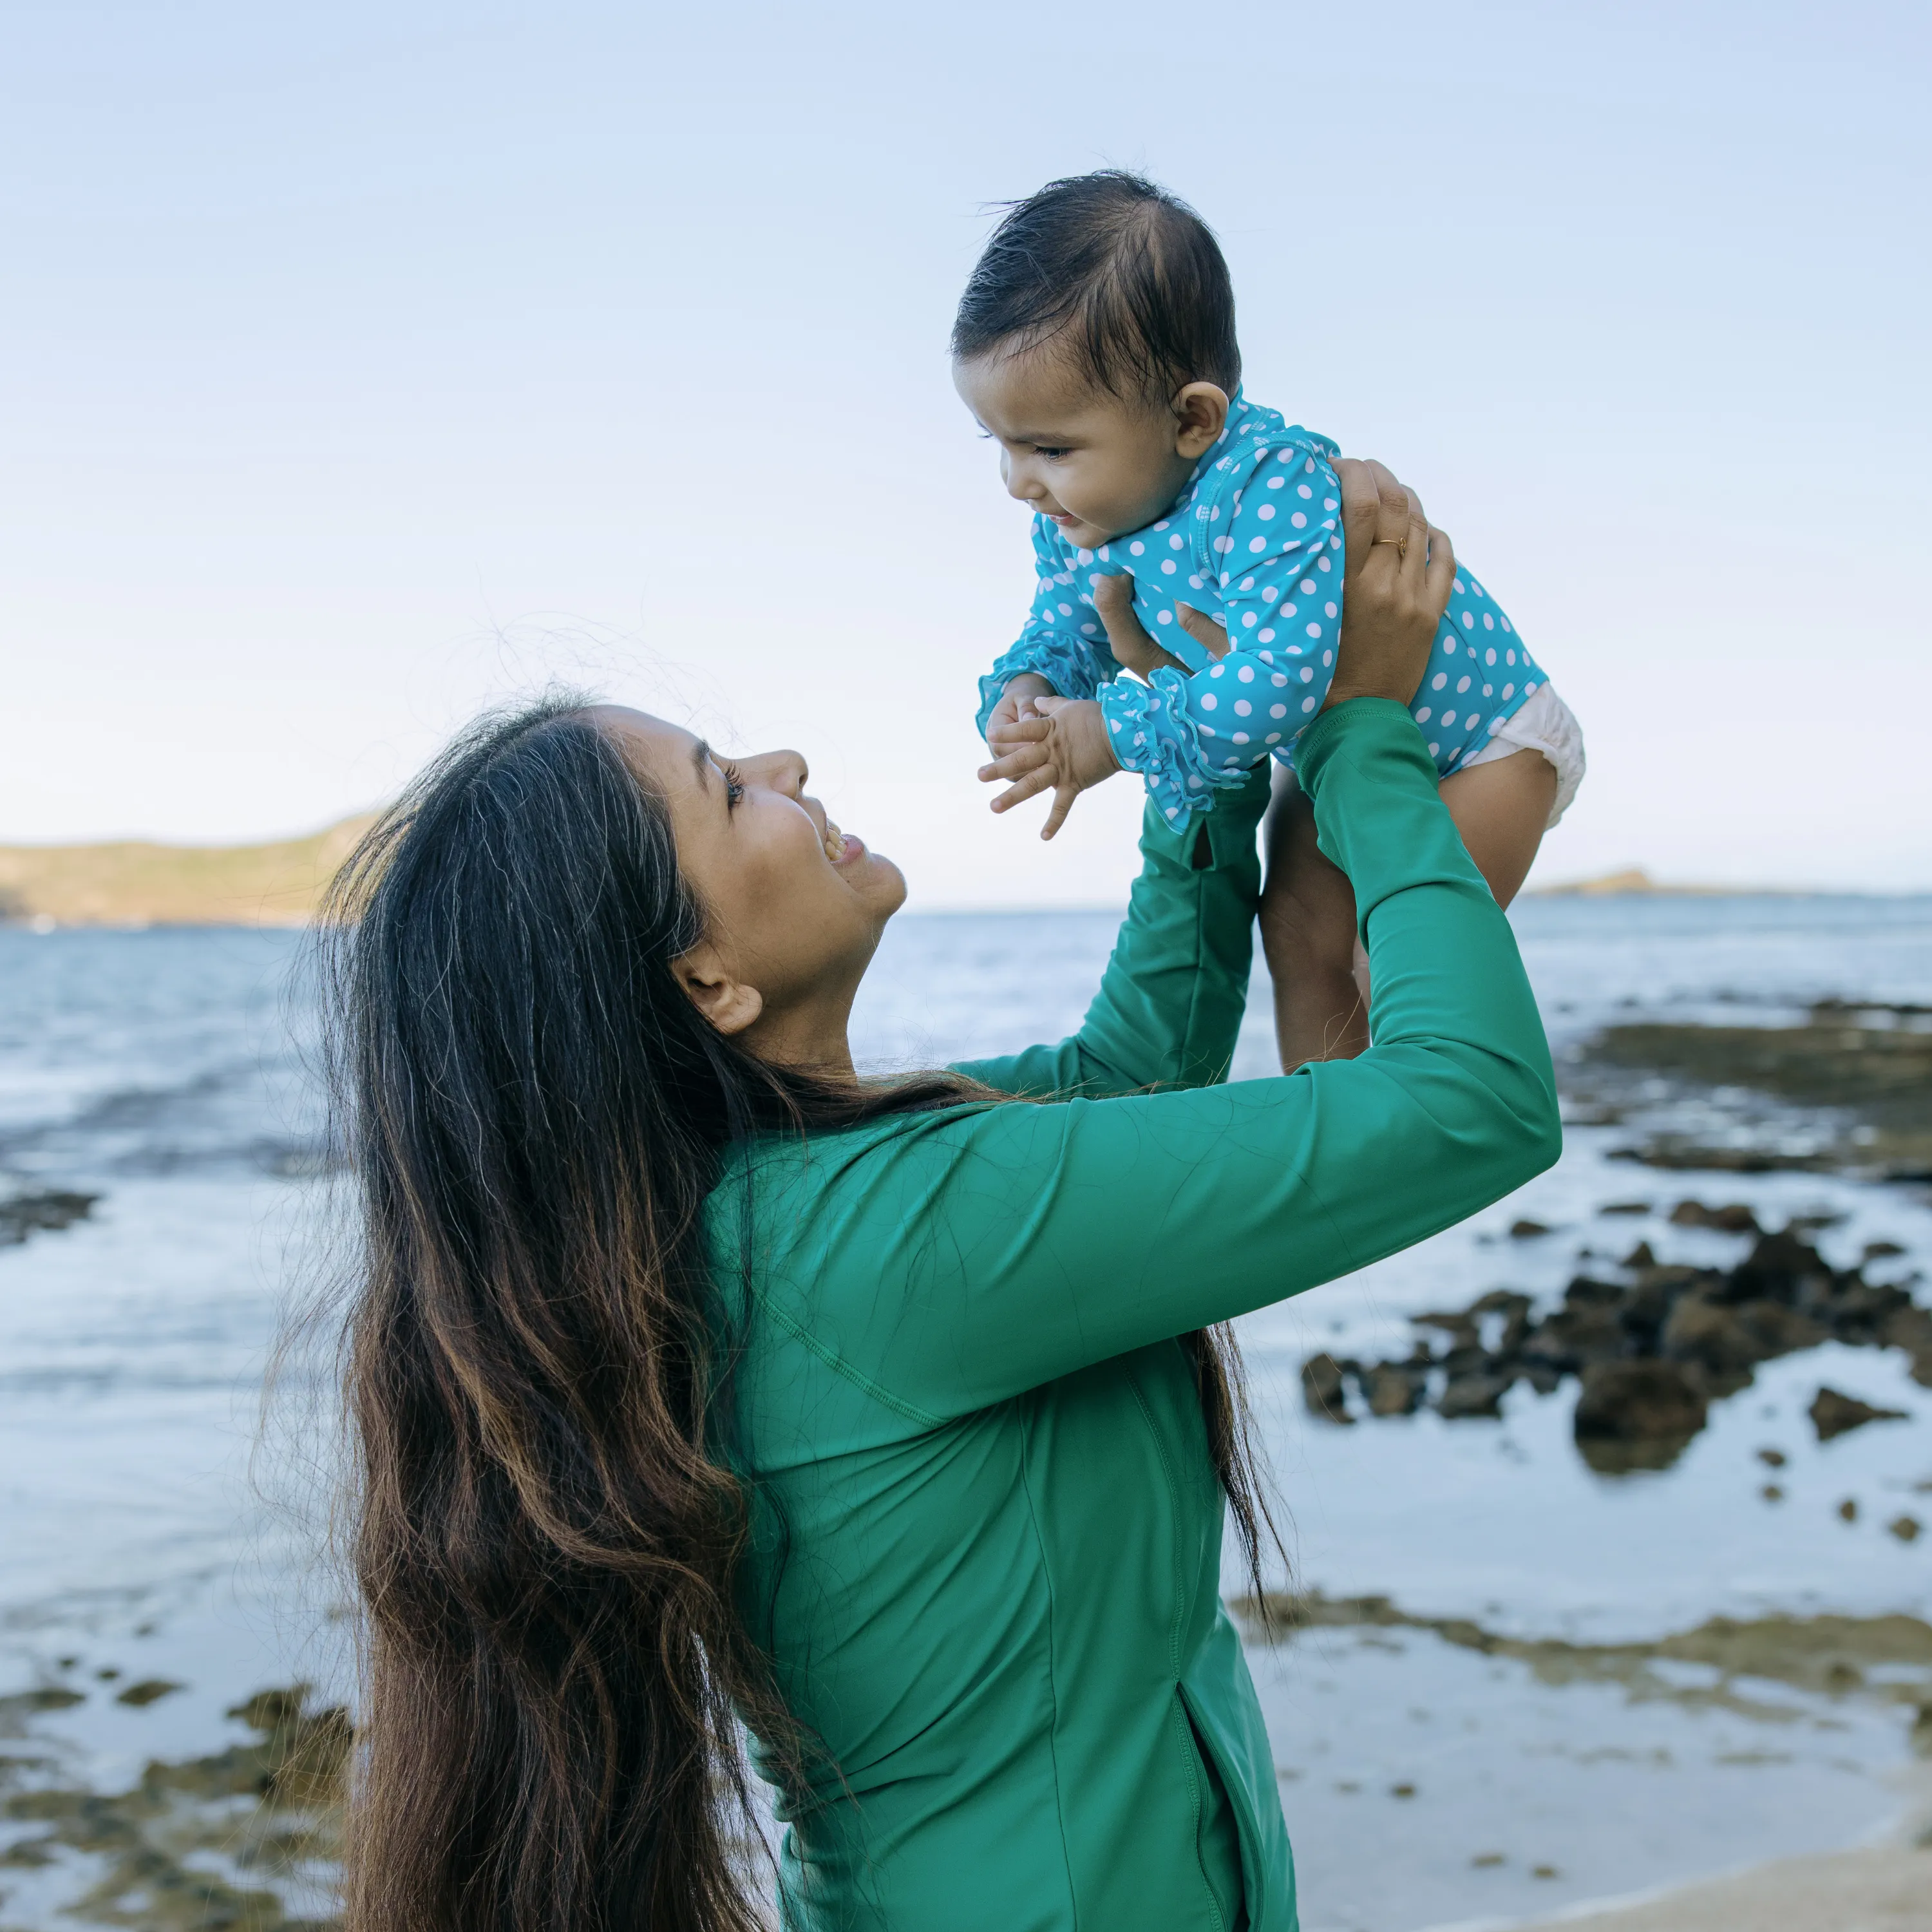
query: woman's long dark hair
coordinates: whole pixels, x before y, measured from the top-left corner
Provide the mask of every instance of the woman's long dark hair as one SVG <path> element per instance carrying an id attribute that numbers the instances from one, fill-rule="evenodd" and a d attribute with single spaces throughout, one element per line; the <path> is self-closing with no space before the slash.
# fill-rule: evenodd
<path id="1" fill-rule="evenodd" d="M 748 1505 L 725 1440 L 731 1328 L 706 1268 L 702 1210 L 731 1143 L 770 1131 L 807 1131 L 974 1097 L 954 1076 L 861 1084 L 765 1064 L 703 1020 L 671 970 L 704 932 L 704 911 L 680 873 L 668 814 L 579 700 L 554 699 L 475 725 L 438 759 L 367 836 L 335 884 L 322 930 L 335 1081 L 364 1222 L 348 1339 L 347 1406 L 359 1467 L 352 1553 L 368 1618 L 368 1681 L 347 1862 L 349 1932 L 742 1932 L 762 1923 L 734 1829 L 748 1815 L 738 1718 L 776 1747 L 781 1762 L 798 1740 L 734 1608 L 734 1570 L 747 1536 Z M 1232 1341 L 1218 1332 L 1192 1341 L 1212 1450 L 1255 1569 L 1257 1510 Z"/>

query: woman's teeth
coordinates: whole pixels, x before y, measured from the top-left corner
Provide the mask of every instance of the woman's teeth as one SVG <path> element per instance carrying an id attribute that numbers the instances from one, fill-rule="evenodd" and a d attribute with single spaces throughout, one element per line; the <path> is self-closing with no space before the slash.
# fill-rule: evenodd
<path id="1" fill-rule="evenodd" d="M 843 857 L 844 848 L 844 838 L 838 827 L 828 820 L 823 836 L 824 846 L 829 860 L 836 863 Z"/>

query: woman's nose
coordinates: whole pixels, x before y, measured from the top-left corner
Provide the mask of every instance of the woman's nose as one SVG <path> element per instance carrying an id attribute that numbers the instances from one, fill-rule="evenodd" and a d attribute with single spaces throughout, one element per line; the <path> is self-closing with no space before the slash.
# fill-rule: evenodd
<path id="1" fill-rule="evenodd" d="M 742 762 L 746 776 L 753 781 L 796 800 L 801 796 L 809 775 L 807 761 L 801 753 L 789 749 L 782 749 L 756 755 Z"/>

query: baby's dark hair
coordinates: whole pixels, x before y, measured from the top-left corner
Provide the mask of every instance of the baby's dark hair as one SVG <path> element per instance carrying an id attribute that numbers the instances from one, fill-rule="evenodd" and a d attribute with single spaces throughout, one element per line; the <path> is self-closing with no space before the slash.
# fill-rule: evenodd
<path id="1" fill-rule="evenodd" d="M 1028 346 L 1063 337 L 1081 373 L 1114 395 L 1160 404 L 1190 380 L 1210 380 L 1232 394 L 1241 376 L 1231 278 L 1216 237 L 1192 208 L 1143 176 L 1112 169 L 1053 181 L 1025 200 L 1010 204 L 975 268 L 959 304 L 950 342 L 955 358 L 970 360 L 1021 338 Z"/>

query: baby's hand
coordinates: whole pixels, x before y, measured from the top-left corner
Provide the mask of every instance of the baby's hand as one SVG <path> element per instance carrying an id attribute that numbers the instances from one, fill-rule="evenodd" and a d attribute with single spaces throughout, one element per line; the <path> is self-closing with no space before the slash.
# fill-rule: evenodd
<path id="1" fill-rule="evenodd" d="M 1020 673 L 1009 681 L 988 720 L 986 740 L 995 754 L 1017 748 L 1022 740 L 1007 738 L 1011 727 L 1022 722 L 1035 720 L 1039 716 L 1034 706 L 1037 698 L 1058 696 L 1052 683 L 1038 674 Z"/>
<path id="2" fill-rule="evenodd" d="M 979 770 L 982 782 L 1013 781 L 992 803 L 992 811 L 1000 813 L 1042 790 L 1052 788 L 1055 799 L 1040 836 L 1050 840 L 1064 821 L 1076 797 L 1119 770 L 1101 707 L 1096 701 L 1040 696 L 1031 700 L 1036 716 L 1016 721 L 1004 734 L 1003 741 L 1014 748 Z"/>

